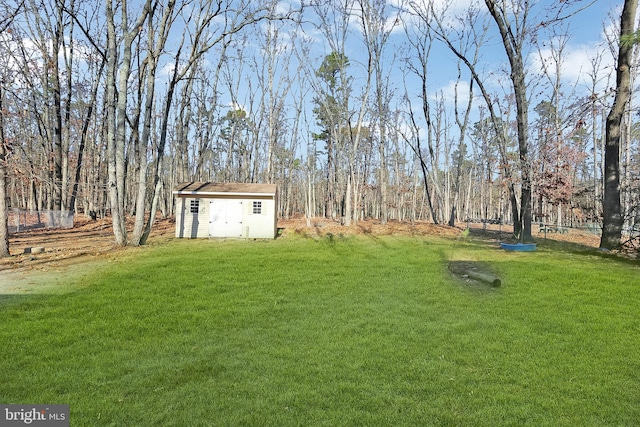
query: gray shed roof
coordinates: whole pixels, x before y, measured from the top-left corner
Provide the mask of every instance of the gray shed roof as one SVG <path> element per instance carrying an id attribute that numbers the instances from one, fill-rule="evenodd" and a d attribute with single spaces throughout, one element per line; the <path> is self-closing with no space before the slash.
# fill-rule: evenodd
<path id="1" fill-rule="evenodd" d="M 271 195 L 275 196 L 277 189 L 277 184 L 236 183 L 221 183 L 199 182 L 180 183 L 172 193 L 177 196 L 198 195 L 207 195 L 211 196 L 220 195 L 247 195 L 266 196 Z"/>

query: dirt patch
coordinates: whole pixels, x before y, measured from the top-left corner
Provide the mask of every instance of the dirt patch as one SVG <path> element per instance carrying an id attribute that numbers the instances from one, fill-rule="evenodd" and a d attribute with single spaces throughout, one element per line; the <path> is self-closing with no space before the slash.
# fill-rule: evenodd
<path id="1" fill-rule="evenodd" d="M 0 271 L 8 265 L 14 265 L 25 260 L 33 261 L 33 254 L 25 254 L 25 249 L 34 248 L 44 248 L 44 254 L 38 254 L 37 259 L 43 261 L 52 261 L 89 254 L 98 254 L 111 251 L 116 248 L 114 241 L 111 219 L 107 218 L 92 220 L 88 217 L 78 215 L 74 221 L 74 227 L 70 229 L 47 229 L 26 231 L 10 234 L 10 250 L 12 257 L 7 259 L 0 259 Z M 171 219 L 162 219 L 156 221 L 153 228 L 151 238 L 170 235 L 174 234 L 175 221 Z M 128 223 L 129 233 L 134 228 L 131 219 Z"/>
<path id="2" fill-rule="evenodd" d="M 10 257 L 0 259 L 0 294 L 20 294 L 42 292 L 60 288 L 70 281 L 74 281 L 110 262 L 125 249 L 115 245 L 110 218 L 93 220 L 88 217 L 76 216 L 73 229 L 48 229 L 27 231 L 11 234 L 10 239 Z M 161 219 L 155 223 L 150 239 L 168 238 L 174 235 L 175 222 L 170 219 Z M 36 254 L 33 248 L 43 248 L 42 252 Z M 129 222 L 129 227 L 132 231 L 133 224 Z"/>
<path id="3" fill-rule="evenodd" d="M 282 230 L 284 235 L 294 233 L 318 237 L 323 237 L 330 233 L 334 235 L 356 235 L 360 234 L 383 235 L 399 235 L 424 236 L 428 235 L 453 238 L 463 238 L 462 233 L 466 228 L 466 223 L 461 223 L 454 227 L 443 225 L 436 225 L 426 221 L 389 221 L 384 225 L 378 220 L 363 220 L 354 225 L 344 226 L 338 221 L 322 218 L 314 218 L 309 223 L 302 217 L 287 219 L 280 219 L 277 224 Z M 550 233 L 546 235 L 533 233 L 533 237 L 539 242 L 544 242 L 545 240 L 572 243 L 591 248 L 598 248 L 600 237 L 588 231 L 570 228 L 566 234 Z M 506 242 L 513 238 L 513 227 L 509 225 L 471 223 L 469 237 L 477 239 L 499 242 Z"/>
<path id="4" fill-rule="evenodd" d="M 420 221 L 409 222 L 389 221 L 384 225 L 378 220 L 363 220 L 349 226 L 343 225 L 338 221 L 322 218 L 315 218 L 308 222 L 305 218 L 301 217 L 287 219 L 280 219 L 277 226 L 282 229 L 282 235 L 285 236 L 291 234 L 300 234 L 312 237 L 324 237 L 328 235 L 373 235 L 377 236 L 390 235 L 424 236 L 428 235 L 446 237 L 455 237 L 460 235 L 461 229 L 457 227 L 451 227 L 443 225 L 436 225 L 428 222 Z"/>

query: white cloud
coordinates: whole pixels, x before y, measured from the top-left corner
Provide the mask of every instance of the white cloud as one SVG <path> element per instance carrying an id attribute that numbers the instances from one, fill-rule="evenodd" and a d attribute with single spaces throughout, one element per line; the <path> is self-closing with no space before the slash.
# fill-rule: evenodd
<path id="1" fill-rule="evenodd" d="M 592 87 L 594 79 L 598 89 L 610 83 L 614 60 L 609 49 L 599 45 L 567 45 L 562 53 L 561 59 L 551 48 L 544 48 L 534 54 L 531 59 L 531 72 L 540 76 L 544 74 L 544 66 L 546 65 L 548 75 L 554 79 L 557 77 L 557 62 L 560 62 L 559 72 L 561 80 L 570 84 L 575 83 L 581 86 Z"/>
<path id="2" fill-rule="evenodd" d="M 454 80 L 449 80 L 446 85 L 442 87 L 437 91 L 437 95 L 432 95 L 432 98 L 441 97 L 447 102 L 453 103 L 456 98 L 456 90 L 457 92 L 457 99 L 458 105 L 462 108 L 467 104 L 469 97 L 469 81 L 461 81 L 457 82 Z"/>
<path id="3" fill-rule="evenodd" d="M 224 105 L 230 110 L 235 111 L 242 111 L 248 113 L 249 111 L 244 104 L 241 104 L 237 102 L 233 101 L 229 102 Z"/>

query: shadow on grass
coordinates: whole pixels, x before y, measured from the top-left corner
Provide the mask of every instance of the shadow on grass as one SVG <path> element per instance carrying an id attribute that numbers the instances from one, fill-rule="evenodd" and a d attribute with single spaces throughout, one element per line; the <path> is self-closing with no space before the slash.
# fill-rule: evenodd
<path id="1" fill-rule="evenodd" d="M 572 242 L 545 238 L 534 236 L 534 241 L 537 245 L 537 252 L 561 252 L 576 255 L 585 255 L 598 257 L 603 259 L 616 261 L 627 265 L 640 266 L 640 259 L 636 259 L 622 252 L 604 250 L 591 246 L 577 242 Z M 512 233 L 506 231 L 490 230 L 485 230 L 477 228 L 471 228 L 469 242 L 481 245 L 486 245 L 487 249 L 494 248 L 500 243 L 514 241 Z"/>
<path id="2" fill-rule="evenodd" d="M 640 260 L 631 258 L 623 253 L 599 249 L 577 243 L 552 240 L 544 240 L 537 244 L 539 248 L 541 248 L 552 251 L 559 251 L 573 254 L 584 255 L 590 255 L 599 257 L 608 260 L 612 260 L 629 265 L 640 266 Z"/>
<path id="3" fill-rule="evenodd" d="M 370 227 L 366 227 L 358 223 L 357 226 L 360 231 L 362 236 L 365 236 L 370 239 L 375 243 L 380 245 L 386 248 L 388 248 L 388 247 L 387 243 L 382 240 L 379 236 L 373 233 Z"/>
<path id="4" fill-rule="evenodd" d="M 18 305 L 25 303 L 33 303 L 37 305 L 50 296 L 49 294 L 21 293 L 8 293 L 4 294 L 0 294 L 0 309 Z"/>

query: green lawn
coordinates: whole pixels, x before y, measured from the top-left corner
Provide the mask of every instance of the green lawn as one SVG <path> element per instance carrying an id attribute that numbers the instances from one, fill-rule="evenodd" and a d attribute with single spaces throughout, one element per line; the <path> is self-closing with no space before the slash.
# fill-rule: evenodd
<path id="1" fill-rule="evenodd" d="M 543 244 L 536 253 L 507 253 L 490 244 L 412 237 L 334 237 L 321 240 L 291 236 L 271 241 L 212 241 L 178 240 L 129 252 L 64 293 L 0 297 L 0 403 L 62 403 L 71 405 L 71 426 L 299 426 L 468 425 L 491 426 L 633 426 L 640 421 L 640 267 L 589 253 L 559 251 Z M 487 261 L 503 282 L 500 288 L 460 282 L 451 276 L 446 266 L 449 260 Z"/>

